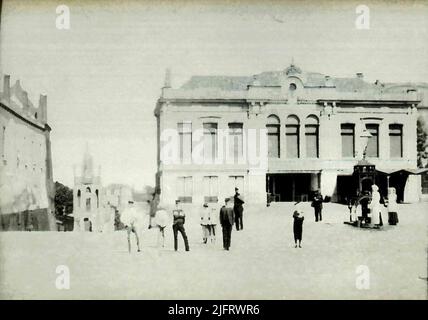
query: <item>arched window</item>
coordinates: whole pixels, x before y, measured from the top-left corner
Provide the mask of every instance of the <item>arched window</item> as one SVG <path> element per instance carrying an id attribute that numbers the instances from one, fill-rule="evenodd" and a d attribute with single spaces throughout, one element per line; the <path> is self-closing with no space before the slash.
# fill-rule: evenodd
<path id="1" fill-rule="evenodd" d="M 87 193 L 91 193 L 91 191 L 90 187 L 87 187 L 86 190 Z"/>
<path id="2" fill-rule="evenodd" d="M 280 122 L 279 118 L 275 115 L 270 115 L 269 117 L 268 115 L 266 127 L 268 136 L 268 156 L 271 158 L 279 158 L 280 156 Z"/>
<path id="3" fill-rule="evenodd" d="M 305 127 L 306 157 L 311 158 L 318 158 L 319 156 L 319 122 L 318 118 L 314 115 L 310 115 L 306 118 Z"/>
<path id="4" fill-rule="evenodd" d="M 244 145 L 243 136 L 243 123 L 230 123 L 228 124 L 229 132 L 229 159 L 233 159 L 233 163 L 238 163 L 238 160 L 243 157 L 243 149 Z"/>
<path id="5" fill-rule="evenodd" d="M 294 115 L 291 115 L 287 117 L 286 124 L 286 153 L 288 158 L 299 158 L 300 156 L 299 149 L 300 139 L 299 135 L 300 121 L 298 117 Z"/>
<path id="6" fill-rule="evenodd" d="M 208 161 L 209 162 L 213 163 L 217 157 L 218 151 L 217 133 L 218 125 L 217 123 L 203 123 L 204 145 L 204 159 Z"/>

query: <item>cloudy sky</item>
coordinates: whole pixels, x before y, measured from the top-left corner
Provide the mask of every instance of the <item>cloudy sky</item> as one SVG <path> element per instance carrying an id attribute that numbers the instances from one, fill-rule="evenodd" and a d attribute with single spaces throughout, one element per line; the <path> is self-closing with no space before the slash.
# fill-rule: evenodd
<path id="1" fill-rule="evenodd" d="M 73 165 L 80 164 L 87 141 L 97 164 L 101 165 L 104 184 L 115 182 L 132 184 L 137 188 L 154 183 L 156 160 L 155 118 L 153 112 L 167 67 L 171 67 L 173 86 L 177 87 L 192 75 L 250 75 L 264 71 L 285 69 L 294 56 L 294 62 L 303 69 L 335 76 L 354 76 L 356 72 L 363 72 L 368 81 L 428 81 L 428 2 L 333 1 L 277 1 L 273 2 L 259 1 L 170 1 L 49 1 L 3 0 L 0 41 L 0 74 L 11 74 L 12 81 L 19 79 L 33 101 L 38 102 L 39 93 L 47 94 L 49 123 L 52 128 L 52 150 L 54 162 L 54 179 L 73 186 Z M 370 10 L 370 30 L 360 30 L 355 27 L 356 6 L 366 4 Z M 67 5 L 70 10 L 70 30 L 58 30 L 55 25 L 57 5 Z"/>

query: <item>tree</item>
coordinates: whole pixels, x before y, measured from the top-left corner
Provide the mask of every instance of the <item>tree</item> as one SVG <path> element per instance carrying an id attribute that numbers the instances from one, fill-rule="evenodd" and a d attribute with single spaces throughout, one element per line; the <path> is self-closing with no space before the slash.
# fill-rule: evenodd
<path id="1" fill-rule="evenodd" d="M 73 190 L 68 187 L 64 185 L 57 181 L 56 183 L 55 181 L 55 196 L 54 200 L 55 208 L 55 213 L 56 217 L 67 215 L 72 213 L 73 211 Z"/>
<path id="2" fill-rule="evenodd" d="M 419 168 L 424 166 L 424 160 L 428 158 L 428 153 L 426 149 L 428 145 L 427 144 L 427 139 L 428 135 L 427 130 L 424 119 L 420 116 L 417 121 L 417 164 Z"/>

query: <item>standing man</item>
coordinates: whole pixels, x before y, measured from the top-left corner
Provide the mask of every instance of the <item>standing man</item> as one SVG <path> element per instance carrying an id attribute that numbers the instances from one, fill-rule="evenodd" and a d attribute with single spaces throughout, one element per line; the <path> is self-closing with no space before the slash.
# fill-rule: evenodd
<path id="1" fill-rule="evenodd" d="M 220 210 L 219 220 L 222 227 L 223 239 L 223 245 L 224 249 L 228 251 L 230 247 L 231 243 L 231 237 L 232 229 L 234 222 L 234 211 L 230 205 L 230 198 L 226 198 L 225 200 L 225 204 Z"/>
<path id="2" fill-rule="evenodd" d="M 135 234 L 137 246 L 137 251 L 140 252 L 139 239 L 139 227 L 140 217 L 137 212 L 134 206 L 134 202 L 132 201 L 128 201 L 128 206 L 120 216 L 120 221 L 124 224 L 127 231 L 128 249 L 129 252 L 131 252 L 131 242 L 130 238 L 131 232 Z"/>
<path id="3" fill-rule="evenodd" d="M 183 238 L 185 246 L 185 250 L 189 252 L 189 248 L 188 239 L 184 228 L 185 218 L 185 214 L 180 205 L 180 200 L 176 200 L 175 203 L 175 208 L 173 211 L 173 224 L 174 244 L 174 248 L 176 252 L 178 249 L 178 232 L 180 232 Z"/>
<path id="4" fill-rule="evenodd" d="M 234 204 L 233 209 L 235 217 L 236 230 L 238 231 L 243 229 L 243 206 L 244 202 L 241 196 L 237 187 L 235 187 Z"/>
<path id="5" fill-rule="evenodd" d="M 322 208 L 323 198 L 318 189 L 315 193 L 311 206 L 314 208 L 315 216 L 315 222 L 322 221 Z"/>

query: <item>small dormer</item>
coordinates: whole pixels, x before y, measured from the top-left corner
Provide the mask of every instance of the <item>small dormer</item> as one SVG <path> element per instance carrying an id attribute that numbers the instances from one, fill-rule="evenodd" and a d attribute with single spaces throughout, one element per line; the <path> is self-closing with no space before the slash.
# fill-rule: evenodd
<path id="1" fill-rule="evenodd" d="M 293 64 L 292 63 L 289 67 L 284 70 L 283 77 L 281 80 L 281 85 L 283 94 L 286 96 L 291 97 L 295 97 L 297 93 L 301 91 L 304 87 L 303 80 L 302 81 L 303 75 L 301 69 Z"/>

